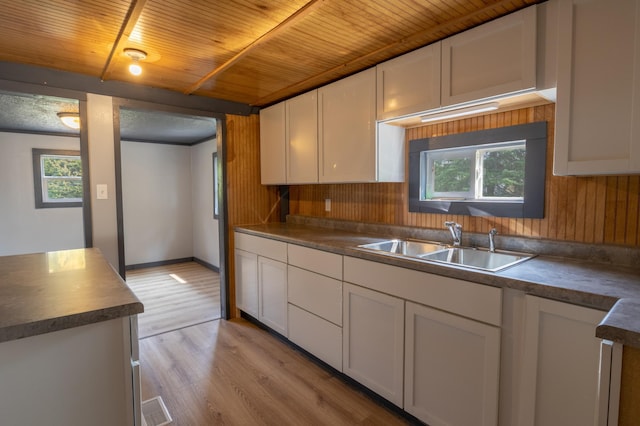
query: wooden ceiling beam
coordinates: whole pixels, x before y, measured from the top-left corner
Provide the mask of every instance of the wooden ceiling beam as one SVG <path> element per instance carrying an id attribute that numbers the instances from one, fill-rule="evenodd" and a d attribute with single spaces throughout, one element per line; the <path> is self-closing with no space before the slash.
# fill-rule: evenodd
<path id="1" fill-rule="evenodd" d="M 293 25 L 295 25 L 311 13 L 319 8 L 326 0 L 310 0 L 307 4 L 269 31 L 261 36 L 243 49 L 226 62 L 214 69 L 184 91 L 183 93 L 188 95 L 191 94 L 203 85 L 208 80 L 221 73 L 233 65 L 245 56 L 262 44 L 272 39 Z"/>
<path id="2" fill-rule="evenodd" d="M 264 97 L 250 104 L 259 106 L 268 104 L 278 100 L 283 96 L 293 93 L 304 87 L 309 87 L 315 81 L 326 79 L 331 77 L 337 73 L 352 69 L 359 69 L 359 64 L 386 51 L 393 49 L 401 45 L 429 38 L 456 25 L 462 24 L 467 21 L 504 7 L 508 8 L 513 5 L 511 0 L 501 0 L 470 13 L 466 14 L 410 35 L 404 38 L 367 53 L 352 60 L 329 69 L 325 70 L 310 77 L 285 87 Z"/>
<path id="3" fill-rule="evenodd" d="M 122 51 L 132 32 L 133 31 L 148 0 L 132 0 L 131 4 L 120 29 L 117 35 L 100 77 L 102 81 L 108 79 L 113 69 L 113 64 L 117 63 L 118 52 Z"/>

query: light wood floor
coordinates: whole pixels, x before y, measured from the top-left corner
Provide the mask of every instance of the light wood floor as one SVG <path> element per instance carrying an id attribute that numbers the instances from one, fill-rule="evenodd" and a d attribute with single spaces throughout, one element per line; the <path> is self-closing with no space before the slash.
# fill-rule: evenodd
<path id="1" fill-rule="evenodd" d="M 220 281 L 219 274 L 195 262 L 181 263 L 126 271 L 126 282 L 144 305 L 144 313 L 138 316 L 139 326 L 139 337 L 143 338 L 207 321 L 220 318 Z"/>
<path id="2" fill-rule="evenodd" d="M 406 420 L 380 405 L 308 359 L 304 355 L 265 331 L 242 319 L 217 320 L 140 340 L 143 401 L 158 395 L 162 397 L 176 425 L 200 426 L 211 425 L 394 425 L 408 424 Z"/>

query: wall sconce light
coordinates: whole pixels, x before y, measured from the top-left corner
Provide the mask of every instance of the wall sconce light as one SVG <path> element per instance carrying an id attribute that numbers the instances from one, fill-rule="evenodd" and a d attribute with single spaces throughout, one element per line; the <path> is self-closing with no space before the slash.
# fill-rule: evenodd
<path id="1" fill-rule="evenodd" d="M 131 58 L 132 62 L 129 66 L 129 71 L 132 75 L 139 76 L 142 72 L 142 68 L 139 63 L 139 61 L 143 60 L 147 57 L 147 53 L 141 50 L 132 48 L 125 48 L 123 53 L 127 56 Z"/>
<path id="2" fill-rule="evenodd" d="M 79 113 L 73 112 L 61 112 L 56 114 L 63 124 L 68 127 L 72 129 L 76 130 L 80 129 L 80 120 Z"/>
<path id="3" fill-rule="evenodd" d="M 490 102 L 461 108 L 452 109 L 431 113 L 421 116 L 421 122 L 425 123 L 440 120 L 454 118 L 496 110 L 499 106 L 499 102 Z"/>

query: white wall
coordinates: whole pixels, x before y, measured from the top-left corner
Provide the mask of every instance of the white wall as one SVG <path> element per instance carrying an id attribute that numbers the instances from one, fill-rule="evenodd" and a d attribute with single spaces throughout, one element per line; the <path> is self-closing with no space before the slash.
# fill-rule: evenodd
<path id="1" fill-rule="evenodd" d="M 0 216 L 0 255 L 9 255 L 78 248 L 84 247 L 82 207 L 35 209 L 35 201 L 32 162 L 32 148 L 80 150 L 79 138 L 0 132 Z"/>
<path id="2" fill-rule="evenodd" d="M 131 265 L 190 257 L 194 256 L 193 247 L 191 148 L 186 146 L 121 141 L 121 148 L 125 265 Z"/>
<path id="3" fill-rule="evenodd" d="M 216 150 L 216 139 L 193 146 L 191 150 L 192 193 L 193 217 L 193 256 L 217 267 L 220 267 L 218 220 L 213 218 L 213 176 L 212 155 Z"/>

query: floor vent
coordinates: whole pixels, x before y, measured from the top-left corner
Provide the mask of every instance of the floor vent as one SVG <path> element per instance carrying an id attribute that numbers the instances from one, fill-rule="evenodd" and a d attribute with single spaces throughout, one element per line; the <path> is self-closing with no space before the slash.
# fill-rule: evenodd
<path id="1" fill-rule="evenodd" d="M 150 426 L 161 426 L 171 424 L 172 419 L 160 395 L 142 402 L 142 409 L 143 425 Z"/>

